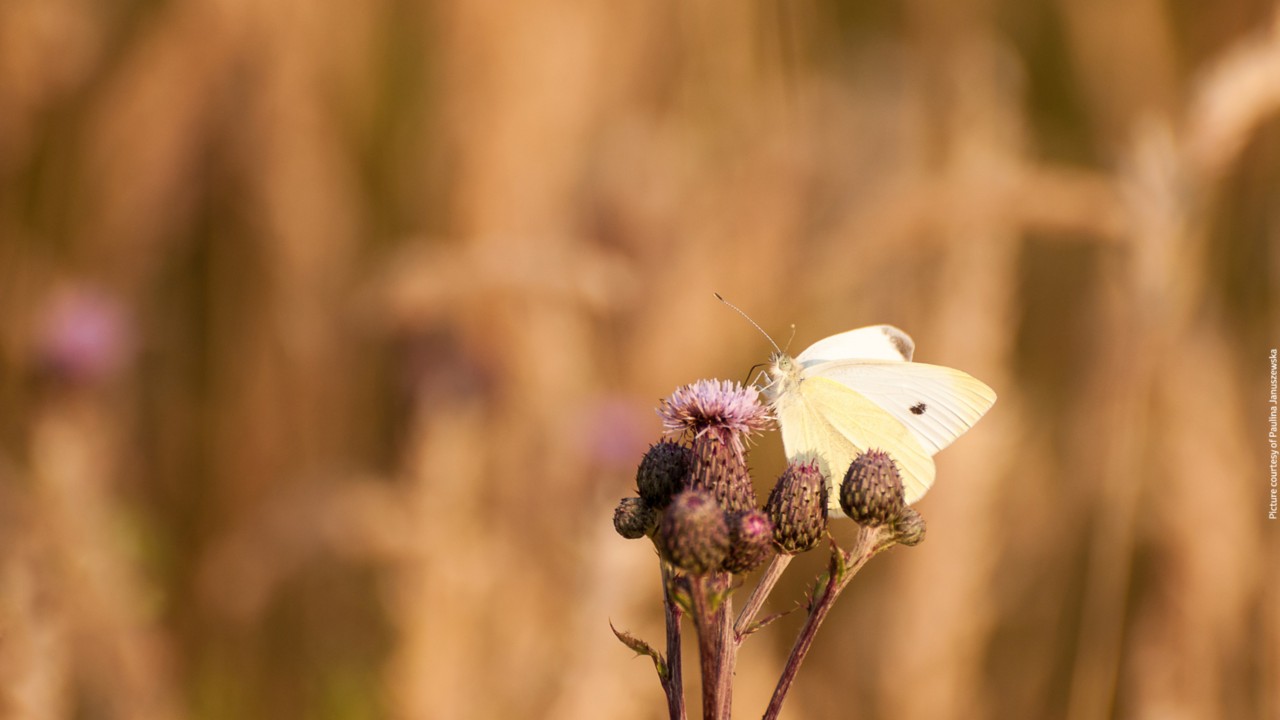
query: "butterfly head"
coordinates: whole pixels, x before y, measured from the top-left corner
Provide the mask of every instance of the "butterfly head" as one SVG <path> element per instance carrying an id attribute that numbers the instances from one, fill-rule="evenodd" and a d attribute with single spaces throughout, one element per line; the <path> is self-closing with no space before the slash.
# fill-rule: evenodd
<path id="1" fill-rule="evenodd" d="M 766 396 L 771 401 L 791 390 L 800 382 L 801 367 L 795 359 L 780 351 L 771 355 L 767 372 L 769 379 L 768 384 L 763 388 Z"/>

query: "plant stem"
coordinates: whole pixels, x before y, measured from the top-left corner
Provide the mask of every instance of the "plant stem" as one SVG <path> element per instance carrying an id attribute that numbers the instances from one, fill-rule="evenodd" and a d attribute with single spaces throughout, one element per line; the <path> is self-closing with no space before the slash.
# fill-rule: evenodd
<path id="1" fill-rule="evenodd" d="M 791 560 L 793 556 L 788 554 L 775 555 L 744 606 L 733 627 L 735 645 L 741 645 L 748 629 L 763 606 L 769 595 Z"/>
<path id="2" fill-rule="evenodd" d="M 729 619 L 730 601 L 726 593 L 731 577 L 728 573 L 712 573 L 708 575 L 689 577 L 689 587 L 693 604 L 695 625 L 698 631 L 700 661 L 702 677 L 702 704 L 704 720 L 729 720 L 731 706 L 732 676 L 736 646 L 731 640 L 731 624 Z M 709 595 L 715 597 L 715 607 Z"/>
<path id="3" fill-rule="evenodd" d="M 666 651 L 667 673 L 663 686 L 667 699 L 670 720 L 686 720 L 686 712 L 684 700 L 682 676 L 682 651 L 681 624 L 684 612 L 672 597 L 671 586 L 673 575 L 670 565 L 663 560 L 661 563 L 666 631 Z"/>
<path id="4" fill-rule="evenodd" d="M 718 720 L 731 720 L 733 676 L 735 670 L 737 645 L 733 635 L 732 608 L 732 598 L 728 591 L 732 580 L 732 575 L 728 573 L 717 573 L 712 576 L 714 585 L 721 599 L 715 612 L 716 650 L 717 660 L 716 697 L 715 702 Z"/>
<path id="5" fill-rule="evenodd" d="M 702 707 L 704 720 L 718 720 L 716 697 L 716 685 L 719 675 L 716 662 L 715 641 L 711 634 L 712 621 L 708 605 L 707 588 L 708 579 L 705 575 L 688 577 L 690 594 L 693 606 L 695 627 L 698 634 L 699 655 L 702 683 Z"/>
<path id="6" fill-rule="evenodd" d="M 764 720 L 776 720 L 786 695 L 792 684 L 798 671 L 812 644 L 817 631 L 839 595 L 866 562 L 877 553 L 893 543 L 881 542 L 882 534 L 880 528 L 862 528 L 853 548 L 847 553 L 837 548 L 833 551 L 843 553 L 845 569 L 839 576 L 832 573 L 815 599 L 809 615 L 792 649 L 764 716 Z"/>

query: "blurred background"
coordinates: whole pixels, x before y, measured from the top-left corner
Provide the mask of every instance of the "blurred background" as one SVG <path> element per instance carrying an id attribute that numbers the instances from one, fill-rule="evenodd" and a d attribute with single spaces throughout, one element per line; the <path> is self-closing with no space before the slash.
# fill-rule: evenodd
<path id="1" fill-rule="evenodd" d="M 698 377 L 744 378 L 771 350 L 762 336 L 712 297 L 720 291 L 792 348 L 859 325 L 894 322 L 915 336 L 918 360 L 962 368 L 995 387 L 1001 400 L 977 428 L 940 456 L 938 483 L 918 507 L 929 522 L 928 542 L 876 558 L 835 608 L 789 698 L 785 718 L 1280 718 L 1280 534 L 1268 511 L 1268 353 L 1280 339 L 1280 28 L 1275 5 L 1257 0 L 768 2 L 251 2 L 247 0 L 6 0 L 0 6 L 0 716 L 18 718 L 661 718 L 666 708 L 651 666 L 613 639 L 608 621 L 658 642 L 662 631 L 653 549 L 613 533 L 611 508 L 634 488 L 634 465 L 659 432 L 655 401 Z M 761 713 L 801 619 L 789 616 L 743 646 L 735 705 L 741 718 Z M 792 608 L 822 564 L 807 556 L 793 564 L 771 607 Z M 773 433 L 751 455 L 762 497 L 784 464 Z"/>

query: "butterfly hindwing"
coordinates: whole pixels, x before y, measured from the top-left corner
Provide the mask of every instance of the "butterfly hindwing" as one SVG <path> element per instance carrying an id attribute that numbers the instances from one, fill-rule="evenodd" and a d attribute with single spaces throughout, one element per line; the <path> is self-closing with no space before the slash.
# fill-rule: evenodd
<path id="1" fill-rule="evenodd" d="M 780 420 L 784 445 L 788 458 L 803 454 L 816 454 L 825 460 L 832 487 L 828 507 L 839 515 L 838 488 L 849 466 L 858 454 L 870 448 L 885 449 L 894 459 L 902 476 L 906 501 L 911 504 L 926 492 L 934 479 L 934 464 L 928 452 L 905 425 L 866 396 L 852 389 L 846 384 L 823 377 L 806 377 L 797 390 L 780 398 L 774 406 Z"/>

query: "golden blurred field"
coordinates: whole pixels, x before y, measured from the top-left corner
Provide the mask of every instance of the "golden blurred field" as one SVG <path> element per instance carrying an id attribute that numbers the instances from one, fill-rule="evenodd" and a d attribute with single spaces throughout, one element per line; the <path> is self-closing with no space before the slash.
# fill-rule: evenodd
<path id="1" fill-rule="evenodd" d="M 635 462 L 660 430 L 652 406 L 677 386 L 706 376 L 740 379 L 769 352 L 763 337 L 712 297 L 720 291 L 793 349 L 858 325 L 892 322 L 915 336 L 918 360 L 964 368 L 1001 394 L 993 413 L 939 459 L 939 482 L 918 507 L 930 523 L 928 542 L 875 559 L 835 609 L 787 702 L 786 718 L 1144 718 L 1280 718 L 1280 525 L 1268 519 L 1268 353 L 1280 339 L 1280 14 L 1268 2 L 689 2 L 545 0 L 529 3 L 5 0 L 0 6 L 0 717 L 53 719 L 300 718 L 661 718 L 666 707 L 651 667 L 612 638 L 608 621 L 656 640 L 662 628 L 653 550 L 612 532 L 612 506 L 633 489 Z M 763 709 L 800 619 L 788 618 L 743 646 L 734 707 L 743 718 Z M 776 434 L 752 454 L 762 494 L 784 465 Z M 773 608 L 798 600 L 820 560 L 795 562 Z"/>

